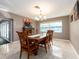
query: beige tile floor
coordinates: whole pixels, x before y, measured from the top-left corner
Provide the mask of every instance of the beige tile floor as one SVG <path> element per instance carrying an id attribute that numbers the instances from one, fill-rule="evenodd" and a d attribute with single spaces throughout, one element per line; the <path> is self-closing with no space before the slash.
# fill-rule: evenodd
<path id="1" fill-rule="evenodd" d="M 31 57 L 30 55 L 30 59 L 79 59 L 75 53 L 73 48 L 72 48 L 71 44 L 69 40 L 59 39 L 54 39 L 54 43 L 50 49 L 48 49 L 48 53 L 46 55 L 46 53 L 44 49 L 45 48 L 40 48 L 37 56 L 32 55 Z M 17 42 L 7 44 L 0 46 L 0 59 L 19 59 L 20 48 L 19 45 L 19 41 L 15 41 Z M 22 59 L 27 59 L 27 53 L 25 52 L 23 52 Z"/>

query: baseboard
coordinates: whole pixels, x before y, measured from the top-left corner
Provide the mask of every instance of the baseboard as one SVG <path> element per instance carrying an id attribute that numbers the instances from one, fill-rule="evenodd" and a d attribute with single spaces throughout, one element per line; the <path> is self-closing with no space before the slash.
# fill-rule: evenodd
<path id="1" fill-rule="evenodd" d="M 79 55 L 73 46 L 72 43 L 70 44 L 74 52 L 78 59 L 79 59 Z"/>

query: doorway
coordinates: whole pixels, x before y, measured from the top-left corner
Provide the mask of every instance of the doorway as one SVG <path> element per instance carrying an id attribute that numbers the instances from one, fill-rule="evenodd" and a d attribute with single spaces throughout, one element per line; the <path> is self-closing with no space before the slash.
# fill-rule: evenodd
<path id="1" fill-rule="evenodd" d="M 13 19 L 7 18 L 3 18 L 2 20 L 1 18 L 0 25 L 0 45 L 10 43 L 13 39 Z"/>

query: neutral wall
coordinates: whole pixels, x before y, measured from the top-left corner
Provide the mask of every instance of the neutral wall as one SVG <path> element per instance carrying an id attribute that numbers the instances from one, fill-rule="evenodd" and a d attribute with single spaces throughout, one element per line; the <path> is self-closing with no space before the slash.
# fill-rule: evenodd
<path id="1" fill-rule="evenodd" d="M 9 13 L 11 17 L 13 20 L 13 32 L 14 36 L 13 34 L 14 38 L 13 36 L 14 40 L 12 41 L 14 41 L 18 40 L 18 36 L 16 32 L 17 31 L 22 31 L 23 23 L 23 18 L 25 17 L 21 16 L 11 13 Z"/>
<path id="2" fill-rule="evenodd" d="M 79 54 L 79 20 L 78 20 L 76 21 L 75 21 L 71 23 L 70 24 L 70 39 L 72 43 L 78 54 Z"/>
<path id="3" fill-rule="evenodd" d="M 12 18 L 13 20 L 13 41 L 15 41 L 19 39 L 17 34 L 16 31 L 22 31 L 23 23 L 24 16 L 17 15 L 13 13 L 2 11 L 0 11 L 0 18 Z M 33 20 L 32 24 L 34 28 L 35 26 L 35 22 Z"/>
<path id="4" fill-rule="evenodd" d="M 51 22 L 58 21 L 62 21 L 62 26 L 63 24 L 62 29 L 62 33 L 58 33 L 54 32 L 54 38 L 65 39 L 69 39 L 69 16 L 64 16 L 60 17 L 52 18 L 45 20 L 47 21 L 38 22 L 37 25 L 37 29 L 38 27 L 39 28 L 39 24 L 44 22 L 48 22 L 46 23 Z M 39 31 L 40 33 L 40 31 L 38 28 Z"/>
<path id="5" fill-rule="evenodd" d="M 23 20 L 21 20 L 25 17 L 18 15 L 8 12 L 2 11 L 0 9 L 0 18 L 9 18 L 13 19 L 13 41 L 19 40 L 18 39 L 18 35 L 17 37 L 16 31 L 21 31 L 22 29 L 23 24 Z"/>

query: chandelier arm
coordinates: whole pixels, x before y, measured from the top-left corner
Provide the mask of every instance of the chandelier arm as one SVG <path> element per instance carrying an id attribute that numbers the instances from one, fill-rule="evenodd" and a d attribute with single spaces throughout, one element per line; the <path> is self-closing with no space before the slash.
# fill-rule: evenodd
<path id="1" fill-rule="evenodd" d="M 35 6 L 35 8 L 39 10 L 39 12 L 40 12 L 38 17 L 40 22 L 42 19 L 43 21 L 44 16 L 43 16 L 41 8 L 39 6 Z"/>

